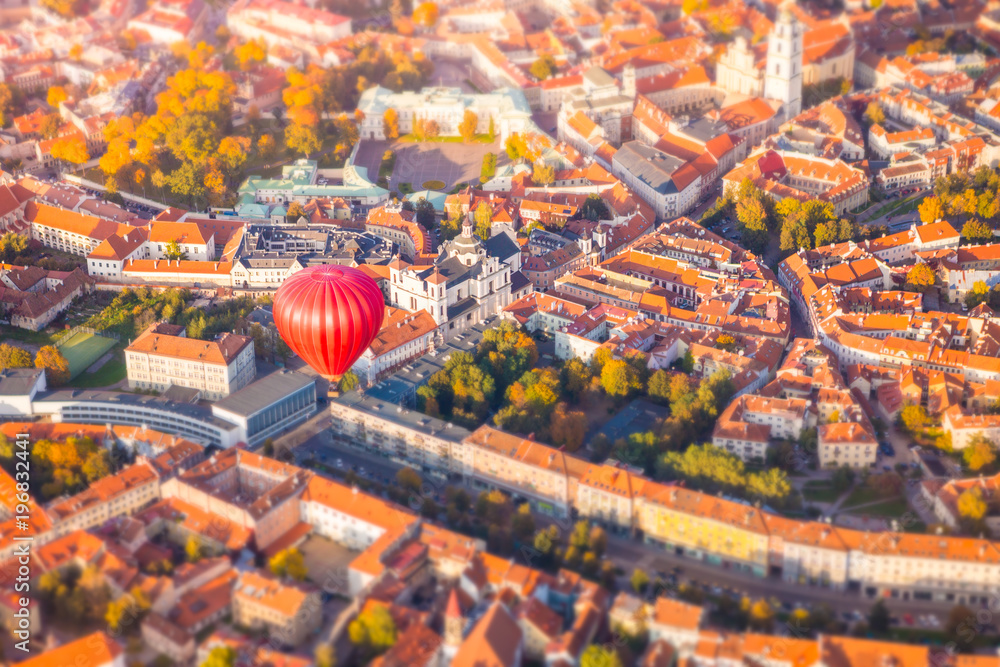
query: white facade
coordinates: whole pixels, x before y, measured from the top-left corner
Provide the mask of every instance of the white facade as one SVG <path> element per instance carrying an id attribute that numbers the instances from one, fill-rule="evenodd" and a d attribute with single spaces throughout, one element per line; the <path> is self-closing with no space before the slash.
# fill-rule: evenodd
<path id="1" fill-rule="evenodd" d="M 784 118 L 789 119 L 801 114 L 802 106 L 803 31 L 803 27 L 788 10 L 783 9 L 768 40 L 768 51 L 764 87 L 764 98 L 779 100 L 784 104 Z"/>

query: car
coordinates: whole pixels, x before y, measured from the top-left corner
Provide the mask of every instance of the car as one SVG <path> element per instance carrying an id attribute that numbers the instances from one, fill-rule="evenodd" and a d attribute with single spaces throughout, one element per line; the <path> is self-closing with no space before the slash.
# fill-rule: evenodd
<path id="1" fill-rule="evenodd" d="M 909 626 L 912 626 L 914 623 L 914 619 L 912 615 L 908 613 L 904 613 L 902 618 L 904 623 Z"/>
<path id="2" fill-rule="evenodd" d="M 338 457 L 335 464 L 338 469 L 343 469 L 344 467 L 344 463 L 342 459 Z"/>
<path id="3" fill-rule="evenodd" d="M 364 467 L 363 466 L 358 469 L 358 474 L 362 475 L 363 477 L 366 473 L 366 471 Z"/>

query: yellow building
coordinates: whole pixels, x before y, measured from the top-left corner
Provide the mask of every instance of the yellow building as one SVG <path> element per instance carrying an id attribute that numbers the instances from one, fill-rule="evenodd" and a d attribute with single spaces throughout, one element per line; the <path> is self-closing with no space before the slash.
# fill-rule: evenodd
<path id="1" fill-rule="evenodd" d="M 639 527 L 644 533 L 646 542 L 715 564 L 750 571 L 759 576 L 766 576 L 768 561 L 768 532 L 761 512 L 756 508 L 678 487 L 648 482 L 643 486 L 643 500 L 639 514 Z"/>
<path id="2" fill-rule="evenodd" d="M 278 580 L 262 573 L 249 571 L 241 573 L 234 588 L 232 602 L 233 620 L 246 628 L 259 629 L 266 628 L 272 638 L 278 638 L 282 644 L 297 646 L 304 642 L 308 635 L 320 626 L 322 621 L 322 605 L 318 590 L 312 587 Z"/>

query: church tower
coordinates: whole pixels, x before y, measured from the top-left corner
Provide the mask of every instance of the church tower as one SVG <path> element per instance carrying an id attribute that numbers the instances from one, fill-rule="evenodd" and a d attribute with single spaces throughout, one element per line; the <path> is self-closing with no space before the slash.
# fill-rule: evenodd
<path id="1" fill-rule="evenodd" d="M 465 622 L 461 610 L 456 591 L 454 588 L 450 592 L 444 617 L 444 638 L 445 644 L 451 647 L 457 647 L 462 643 L 463 635 L 463 630 Z"/>
<path id="2" fill-rule="evenodd" d="M 782 102 L 784 111 L 783 120 L 788 120 L 798 115 L 802 109 L 803 27 L 794 16 L 786 4 L 784 5 L 769 37 L 768 44 L 764 93 L 764 97 Z"/>

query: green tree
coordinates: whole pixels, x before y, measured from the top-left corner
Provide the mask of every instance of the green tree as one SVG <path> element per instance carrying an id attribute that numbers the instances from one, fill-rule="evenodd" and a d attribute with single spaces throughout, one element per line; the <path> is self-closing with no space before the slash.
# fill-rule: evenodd
<path id="1" fill-rule="evenodd" d="M 585 200 L 579 211 L 580 217 L 584 219 L 596 222 L 598 221 L 611 219 L 611 215 L 606 202 L 597 193 L 591 193 Z"/>
<path id="2" fill-rule="evenodd" d="M 477 114 L 470 109 L 466 109 L 463 116 L 463 120 L 459 124 L 458 129 L 460 135 L 465 142 L 472 142 L 476 135 L 479 121 Z"/>
<path id="3" fill-rule="evenodd" d="M 926 409 L 919 405 L 914 405 L 910 404 L 903 407 L 900 411 L 899 419 L 904 428 L 912 435 L 916 436 L 922 433 L 924 429 L 928 425 L 929 421 Z"/>
<path id="4" fill-rule="evenodd" d="M 557 66 L 553 57 L 549 54 L 545 54 L 534 62 L 529 69 L 530 73 L 539 81 L 543 81 L 551 77 L 555 71 Z"/>
<path id="5" fill-rule="evenodd" d="M 869 613 L 868 620 L 869 629 L 874 633 L 881 634 L 888 632 L 891 620 L 890 613 L 884 601 L 879 599 L 872 607 Z"/>
<path id="6" fill-rule="evenodd" d="M 926 263 L 921 262 L 916 264 L 907 272 L 906 281 L 906 286 L 908 290 L 919 292 L 925 292 L 936 284 L 936 275 L 933 269 Z"/>
<path id="7" fill-rule="evenodd" d="M 481 171 L 480 182 L 485 183 L 492 179 L 495 175 L 496 171 L 496 167 L 497 157 L 495 153 L 489 152 L 484 155 Z"/>
<path id="8" fill-rule="evenodd" d="M 669 404 L 670 390 L 670 376 L 664 369 L 659 369 L 651 375 L 648 383 L 647 394 L 652 398 L 658 402 L 665 405 Z"/>
<path id="9" fill-rule="evenodd" d="M 47 383 L 51 386 L 60 386 L 69 381 L 70 375 L 68 362 L 56 346 L 42 346 L 36 354 L 34 365 L 38 368 L 44 369 Z"/>

